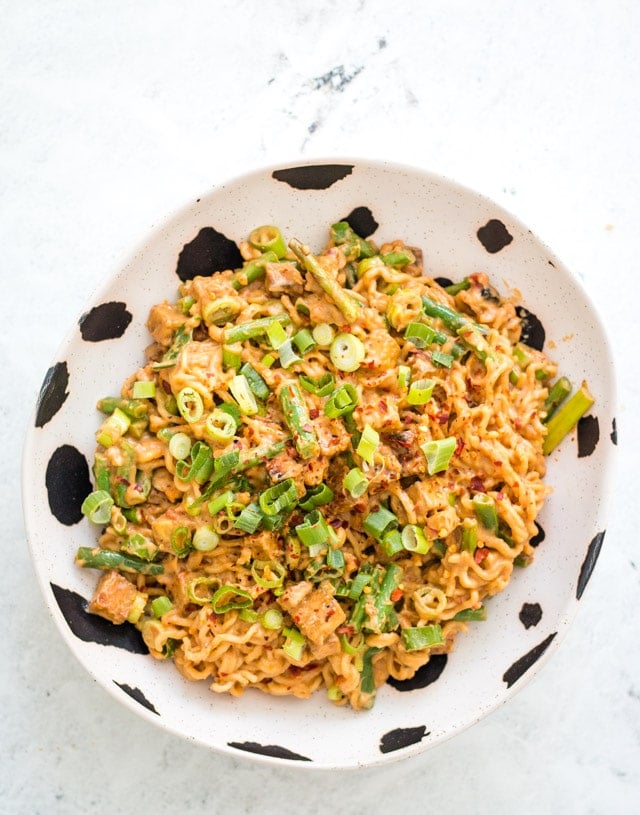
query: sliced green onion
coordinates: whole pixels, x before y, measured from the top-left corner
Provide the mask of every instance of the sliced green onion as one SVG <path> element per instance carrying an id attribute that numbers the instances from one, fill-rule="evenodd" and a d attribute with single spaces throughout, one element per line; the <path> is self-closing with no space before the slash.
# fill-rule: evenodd
<path id="1" fill-rule="evenodd" d="M 279 260 L 287 254 L 287 248 L 280 229 L 276 226 L 272 225 L 264 225 L 253 230 L 249 236 L 249 244 L 262 252 L 273 252 Z"/>
<path id="2" fill-rule="evenodd" d="M 241 374 L 237 374 L 229 383 L 229 390 L 238 404 L 242 414 L 249 416 L 258 413 L 258 406 L 254 395 L 245 376 Z"/>
<path id="3" fill-rule="evenodd" d="M 557 408 L 570 394 L 572 389 L 572 385 L 570 381 L 567 377 L 560 377 L 553 385 L 550 389 L 544 403 L 542 411 L 543 421 L 547 422 L 553 413 Z"/>
<path id="4" fill-rule="evenodd" d="M 175 555 L 179 557 L 184 557 L 191 549 L 191 534 L 187 526 L 179 526 L 173 530 L 170 543 L 172 549 Z"/>
<path id="5" fill-rule="evenodd" d="M 431 399 L 436 382 L 430 379 L 419 379 L 411 382 L 407 396 L 407 401 L 413 405 L 420 405 L 425 404 Z"/>
<path id="6" fill-rule="evenodd" d="M 410 524 L 403 527 L 401 536 L 403 548 L 408 551 L 420 554 L 424 554 L 428 552 L 430 547 L 430 542 L 426 537 L 422 528 L 416 525 Z"/>
<path id="7" fill-rule="evenodd" d="M 281 564 L 275 561 L 271 560 L 266 561 L 262 560 L 254 560 L 251 565 L 251 573 L 253 578 L 257 584 L 264 588 L 275 588 L 283 584 L 286 573 L 286 568 Z"/>
<path id="8" fill-rule="evenodd" d="M 193 548 L 201 552 L 208 552 L 214 550 L 217 546 L 220 539 L 218 534 L 210 527 L 206 525 L 198 528 L 195 532 L 192 541 Z"/>
<path id="9" fill-rule="evenodd" d="M 281 631 L 285 637 L 285 642 L 282 649 L 285 654 L 295 661 L 301 660 L 306 644 L 306 639 L 297 628 L 285 628 Z"/>
<path id="10" fill-rule="evenodd" d="M 288 336 L 283 326 L 278 322 L 274 322 L 269 325 L 266 333 L 272 348 L 277 351 L 287 340 Z"/>
<path id="11" fill-rule="evenodd" d="M 466 518 L 463 520 L 462 531 L 462 549 L 473 554 L 477 548 L 478 542 L 478 521 L 474 518 Z"/>
<path id="12" fill-rule="evenodd" d="M 494 499 L 489 495 L 482 493 L 478 493 L 473 496 L 472 501 L 473 508 L 477 518 L 484 528 L 493 534 L 497 533 L 498 527 L 498 517 Z"/>
<path id="13" fill-rule="evenodd" d="M 239 373 L 245 376 L 248 382 L 250 388 L 256 397 L 262 400 L 266 400 L 270 394 L 270 389 L 260 374 L 255 370 L 251 364 L 247 362 L 240 369 Z"/>
<path id="14" fill-rule="evenodd" d="M 105 490 L 97 490 L 87 495 L 81 506 L 81 511 L 92 523 L 99 524 L 105 524 L 110 520 L 111 514 L 111 509 L 114 505 L 114 501 L 110 493 Z"/>
<path id="15" fill-rule="evenodd" d="M 294 335 L 292 339 L 293 343 L 296 347 L 300 354 L 304 355 L 316 347 L 317 343 L 309 329 L 303 328 Z"/>
<path id="16" fill-rule="evenodd" d="M 464 609 L 456 613 L 452 620 L 463 622 L 478 621 L 485 621 L 487 618 L 487 612 L 486 607 L 482 606 L 476 609 Z"/>
<path id="17" fill-rule="evenodd" d="M 234 523 L 234 527 L 239 529 L 252 535 L 258 528 L 262 520 L 262 514 L 259 507 L 253 503 L 249 503 L 242 511 Z"/>
<path id="18" fill-rule="evenodd" d="M 434 365 L 441 367 L 449 368 L 453 365 L 454 357 L 452 354 L 437 350 L 431 351 L 431 359 Z"/>
<path id="19" fill-rule="evenodd" d="M 201 605 L 205 605 L 211 602 L 217 588 L 220 584 L 219 579 L 214 577 L 200 576 L 188 581 L 186 585 L 187 596 L 191 602 Z M 206 596 L 203 596 L 198 590 L 202 587 L 209 590 Z"/>
<path id="20" fill-rule="evenodd" d="M 133 399 L 151 399 L 155 398 L 156 390 L 155 382 L 139 380 L 133 383 L 132 392 Z"/>
<path id="21" fill-rule="evenodd" d="M 326 396 L 333 392 L 335 382 L 335 378 L 333 374 L 329 372 L 318 379 L 314 379 L 302 373 L 298 379 L 300 385 L 307 391 L 318 396 Z"/>
<path id="22" fill-rule="evenodd" d="M 323 545 L 329 540 L 329 528 L 323 515 L 316 509 L 306 515 L 303 523 L 296 526 L 295 530 L 301 542 L 308 547 L 319 544 Z"/>
<path id="23" fill-rule="evenodd" d="M 329 547 L 326 557 L 326 563 L 329 568 L 341 571 L 345 568 L 345 560 L 344 555 L 341 549 L 334 549 Z"/>
<path id="24" fill-rule="evenodd" d="M 369 483 L 367 479 L 358 467 L 353 467 L 343 479 L 343 487 L 348 491 L 352 498 L 356 499 L 361 497 L 368 489 Z"/>
<path id="25" fill-rule="evenodd" d="M 217 409 L 226 413 L 231 416 L 234 420 L 237 429 L 241 423 L 241 411 L 235 403 L 231 402 L 224 402 L 218 406 Z"/>
<path id="26" fill-rule="evenodd" d="M 429 475 L 433 475 L 437 473 L 445 471 L 448 467 L 452 456 L 457 446 L 457 439 L 454 437 L 448 437 L 444 439 L 432 440 L 420 446 L 425 456 Z"/>
<path id="27" fill-rule="evenodd" d="M 271 608 L 264 612 L 260 620 L 263 627 L 268 630 L 279 630 L 283 625 L 283 616 L 281 611 L 275 608 Z"/>
<path id="28" fill-rule="evenodd" d="M 181 416 L 189 423 L 197 422 L 203 416 L 204 406 L 202 397 L 193 387 L 185 387 L 180 390 L 176 397 L 177 406 Z"/>
<path id="29" fill-rule="evenodd" d="M 588 389 L 586 383 L 583 383 L 580 389 L 563 405 L 555 412 L 547 424 L 547 433 L 543 442 L 543 453 L 548 456 L 571 430 L 575 427 L 578 422 L 595 401 Z"/>
<path id="30" fill-rule="evenodd" d="M 397 516 L 386 508 L 381 506 L 379 509 L 371 513 L 364 519 L 363 524 L 365 531 L 377 540 L 381 540 L 387 532 L 398 527 L 399 522 Z"/>
<path id="31" fill-rule="evenodd" d="M 211 602 L 214 613 L 222 614 L 228 611 L 249 608 L 253 605 L 253 599 L 248 592 L 240 588 L 230 585 L 223 585 L 216 591 L 211 599 Z"/>
<path id="32" fill-rule="evenodd" d="M 331 685 L 327 690 L 327 697 L 330 701 L 334 702 L 338 702 L 342 699 L 344 694 L 340 688 L 336 685 Z"/>
<path id="33" fill-rule="evenodd" d="M 324 406 L 324 413 L 330 418 L 335 418 L 353 412 L 358 403 L 358 395 L 354 386 L 350 383 L 343 383 L 333 391 Z"/>
<path id="34" fill-rule="evenodd" d="M 146 595 L 140 592 L 136 592 L 128 614 L 127 615 L 127 622 L 134 624 L 138 623 L 145 609 L 147 601 Z"/>
<path id="35" fill-rule="evenodd" d="M 186 296 L 178 299 L 177 305 L 180 310 L 184 315 L 189 315 L 191 307 L 195 304 L 196 300 L 193 296 Z"/>
<path id="36" fill-rule="evenodd" d="M 339 370 L 346 372 L 353 372 L 359 368 L 366 355 L 365 347 L 360 339 L 354 335 L 349 333 L 339 333 L 330 345 L 330 358 L 335 367 Z"/>
<path id="37" fill-rule="evenodd" d="M 153 370 L 159 370 L 174 366 L 182 348 L 191 340 L 192 334 L 191 330 L 187 330 L 183 324 L 175 331 L 171 345 L 164 354 L 161 360 L 152 364 Z"/>
<path id="38" fill-rule="evenodd" d="M 408 651 L 420 650 L 444 643 L 441 626 L 436 624 L 401 629 L 401 637 L 404 647 Z"/>
<path id="39" fill-rule="evenodd" d="M 409 249 L 404 249 L 404 250 L 386 253 L 379 255 L 385 265 L 400 268 L 415 262 L 415 256 Z"/>
<path id="40" fill-rule="evenodd" d="M 212 440 L 222 443 L 228 443 L 234 437 L 237 427 L 235 420 L 228 412 L 217 409 L 208 415 L 205 424 L 205 431 Z"/>
<path id="41" fill-rule="evenodd" d="M 258 502 L 261 509 L 266 515 L 275 515 L 283 511 L 293 508 L 297 502 L 298 495 L 296 485 L 292 478 L 288 478 L 264 490 L 259 496 Z"/>
<path id="42" fill-rule="evenodd" d="M 156 618 L 161 618 L 162 616 L 173 608 L 173 604 L 169 597 L 165 595 L 161 595 L 154 598 L 151 602 L 151 610 Z"/>
<path id="43" fill-rule="evenodd" d="M 278 393 L 279 399 L 286 423 L 291 431 L 296 450 L 303 459 L 315 458 L 320 452 L 320 447 L 317 435 L 311 421 L 308 408 L 297 382 L 290 382 L 283 384 Z"/>
<path id="44" fill-rule="evenodd" d="M 288 339 L 278 347 L 278 354 L 281 366 L 286 369 L 297 363 L 302 361 L 301 357 L 298 356 L 294 350 L 292 340 Z"/>
<path id="45" fill-rule="evenodd" d="M 411 381 L 411 367 L 404 365 L 400 365 L 398 368 L 398 374 L 397 383 L 400 388 L 407 388 Z"/>
<path id="46" fill-rule="evenodd" d="M 222 326 L 229 322 L 237 316 L 242 308 L 242 304 L 237 297 L 227 296 L 218 296 L 202 305 L 202 319 L 207 326 Z"/>
<path id="47" fill-rule="evenodd" d="M 237 344 L 233 346 L 223 346 L 222 353 L 222 360 L 223 370 L 227 371 L 232 369 L 237 371 L 242 365 L 241 344 Z"/>
<path id="48" fill-rule="evenodd" d="M 210 501 L 207 508 L 211 516 L 215 515 L 230 505 L 234 499 L 234 494 L 231 490 L 227 490 Z"/>
<path id="49" fill-rule="evenodd" d="M 348 596 L 350 599 L 357 600 L 362 593 L 365 586 L 369 585 L 372 579 L 372 575 L 364 572 L 359 572 L 354 578 L 348 592 Z"/>
<path id="50" fill-rule="evenodd" d="M 370 694 L 375 692 L 375 680 L 372 659 L 375 654 L 379 653 L 383 649 L 376 647 L 369 647 L 363 655 L 362 664 L 360 688 L 362 692 Z"/>
<path id="51" fill-rule="evenodd" d="M 233 345 L 234 343 L 257 338 L 266 334 L 270 326 L 275 323 L 279 323 L 283 326 L 290 324 L 291 320 L 288 314 L 283 313 L 238 324 L 224 331 L 224 340 L 226 345 Z"/>
<path id="52" fill-rule="evenodd" d="M 117 407 L 113 412 L 101 425 L 96 435 L 96 442 L 106 448 L 112 446 L 128 431 L 131 424 L 131 419 L 121 408 Z"/>
<path id="53" fill-rule="evenodd" d="M 399 552 L 404 550 L 402 536 L 398 529 L 389 529 L 379 541 L 381 547 L 388 557 L 392 557 Z"/>
<path id="54" fill-rule="evenodd" d="M 243 621 L 252 624 L 259 620 L 259 614 L 254 609 L 250 608 L 246 608 L 239 610 L 238 617 Z"/>
<path id="55" fill-rule="evenodd" d="M 298 503 L 301 509 L 306 511 L 310 511 L 320 506 L 330 503 L 334 497 L 334 493 L 326 484 L 322 483 L 307 490 L 306 494 Z"/>
<path id="56" fill-rule="evenodd" d="M 246 262 L 240 270 L 236 271 L 232 280 L 232 286 L 237 291 L 264 277 L 266 270 L 266 263 L 278 262 L 278 256 L 273 251 L 266 251 L 257 258 L 252 259 Z"/>
<path id="57" fill-rule="evenodd" d="M 274 364 L 277 358 L 272 354 L 268 353 L 261 360 L 261 364 L 267 368 L 271 368 Z"/>
<path id="58" fill-rule="evenodd" d="M 183 460 L 188 457 L 192 446 L 191 438 L 186 433 L 178 432 L 171 437 L 169 443 L 169 451 L 173 458 L 177 460 Z"/>
<path id="59" fill-rule="evenodd" d="M 364 459 L 368 463 L 372 465 L 374 462 L 374 457 L 379 444 L 379 433 L 368 424 L 366 424 L 363 429 L 359 442 L 356 449 L 356 453 Z"/>
<path id="60" fill-rule="evenodd" d="M 429 326 L 424 323 L 416 322 L 410 322 L 405 329 L 404 336 L 405 339 L 412 342 L 418 349 L 423 349 L 434 343 L 441 344 L 446 341 L 445 335 Z"/>
<path id="61" fill-rule="evenodd" d="M 332 326 L 327 323 L 320 323 L 312 329 L 312 336 L 320 348 L 328 348 L 334 340 L 335 332 Z"/>

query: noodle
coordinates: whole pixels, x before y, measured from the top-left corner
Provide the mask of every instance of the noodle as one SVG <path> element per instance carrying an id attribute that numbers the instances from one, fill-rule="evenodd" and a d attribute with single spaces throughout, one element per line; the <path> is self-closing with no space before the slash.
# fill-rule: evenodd
<path id="1" fill-rule="evenodd" d="M 550 489 L 544 483 L 544 405 L 557 367 L 541 352 L 522 345 L 514 297 L 499 297 L 484 273 L 475 273 L 449 292 L 423 271 L 420 251 L 397 241 L 376 247 L 338 223 L 325 250 L 315 258 L 320 275 L 296 251 L 274 252 L 255 240 L 241 244 L 246 266 L 183 282 L 178 302 L 154 305 L 147 323 L 154 342 L 147 350 L 147 362 L 124 383 L 120 396 L 99 405 L 108 414 L 97 436 L 94 501 L 107 510 L 98 547 L 78 553 L 78 563 L 104 570 L 89 610 L 117 623 L 134 622 L 155 659 L 172 658 L 183 677 L 209 682 L 212 692 L 239 695 L 247 688 L 305 699 L 323 686 L 334 704 L 370 709 L 377 688 L 389 678 L 408 679 L 434 655 L 449 652 L 470 619 L 484 619 L 486 599 L 506 588 L 514 568 L 532 561 L 536 518 Z M 444 458 L 431 473 L 428 450 Z M 428 302 L 446 310 L 429 317 Z"/>

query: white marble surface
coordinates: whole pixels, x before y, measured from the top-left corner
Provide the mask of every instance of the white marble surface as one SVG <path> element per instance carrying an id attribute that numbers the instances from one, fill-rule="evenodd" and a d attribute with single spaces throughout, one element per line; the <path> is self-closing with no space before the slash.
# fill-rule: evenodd
<path id="1" fill-rule="evenodd" d="M 0 334 L 4 463 L 0 470 L 3 570 L 0 606 L 5 625 L 0 704 L 0 813 L 275 813 L 296 808 L 307 813 L 414 812 L 457 813 L 630 813 L 640 811 L 640 582 L 637 525 L 631 511 L 638 506 L 638 438 L 633 421 L 640 398 L 632 294 L 638 294 L 638 193 L 640 129 L 640 8 L 633 0 L 569 2 L 419 2 L 371 0 L 167 2 L 0 1 L 0 272 L 9 327 Z M 619 372 L 618 469 L 605 544 L 573 627 L 557 654 L 516 698 L 480 724 L 417 759 L 374 770 L 312 776 L 213 754 L 152 727 L 117 704 L 83 672 L 57 634 L 36 584 L 20 512 L 19 463 L 29 412 L 58 345 L 98 284 L 152 228 L 183 203 L 245 169 L 290 159 L 343 154 L 401 160 L 450 176 L 487 194 L 522 218 L 575 271 L 599 305 L 613 344 Z"/>

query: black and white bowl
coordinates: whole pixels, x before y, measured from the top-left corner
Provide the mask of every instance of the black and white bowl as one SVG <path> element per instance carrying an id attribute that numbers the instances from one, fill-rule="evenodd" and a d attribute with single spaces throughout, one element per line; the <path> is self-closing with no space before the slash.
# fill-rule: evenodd
<path id="1" fill-rule="evenodd" d="M 613 367 L 608 342 L 596 312 L 578 283 L 539 239 L 510 214 L 477 193 L 421 170 L 386 162 L 334 159 L 267 168 L 218 186 L 175 215 L 133 252 L 127 267 L 115 271 L 68 334 L 45 377 L 26 440 L 23 467 L 23 498 L 29 542 L 45 600 L 65 641 L 93 678 L 132 710 L 169 731 L 221 751 L 263 761 L 324 768 L 366 766 L 416 754 L 470 726 L 508 699 L 540 669 L 561 641 L 574 617 L 605 537 L 605 513 L 615 436 Z M 95 584 L 95 574 L 73 564 L 77 547 L 96 545 L 96 530 L 81 516 L 80 505 L 89 491 L 99 397 L 118 392 L 122 381 L 144 361 L 143 350 L 150 340 L 145 325 L 152 304 L 175 297 L 180 279 L 240 265 L 237 245 L 257 224 L 274 223 L 319 250 L 325 244 L 328 226 L 341 218 L 379 243 L 399 237 L 423 249 L 426 269 L 432 276 L 457 280 L 474 271 L 485 271 L 503 292 L 513 287 L 522 293 L 522 316 L 529 345 L 545 349 L 574 384 L 586 379 L 597 402 L 575 431 L 549 458 L 547 479 L 554 489 L 540 517 L 536 557 L 532 567 L 517 572 L 506 591 L 491 600 L 489 618 L 459 637 L 453 654 L 435 657 L 409 682 L 390 682 L 380 690 L 372 712 L 358 713 L 331 705 L 322 693 L 308 701 L 268 696 L 255 691 L 236 699 L 211 693 L 205 684 L 185 681 L 170 662 L 159 663 L 148 656 L 137 629 L 127 624 L 117 627 L 85 611 Z"/>

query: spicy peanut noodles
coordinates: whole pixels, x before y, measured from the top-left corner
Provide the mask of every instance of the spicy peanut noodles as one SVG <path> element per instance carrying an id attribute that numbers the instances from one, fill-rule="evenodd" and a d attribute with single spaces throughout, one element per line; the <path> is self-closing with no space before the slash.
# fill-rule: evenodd
<path id="1" fill-rule="evenodd" d="M 377 689 L 387 678 L 408 679 L 434 655 L 451 651 L 457 633 L 486 616 L 485 599 L 505 589 L 513 570 L 532 561 L 537 516 L 550 489 L 544 484 L 545 458 L 593 403 L 585 382 L 570 399 L 571 385 L 544 353 L 522 343 L 515 296 L 501 297 L 481 271 L 450 285 L 437 283 L 423 268 L 421 251 L 397 240 L 378 247 L 343 222 L 332 225 L 327 247 L 317 255 L 273 226 L 257 228 L 241 246 L 244 266 L 183 282 L 177 302 L 153 306 L 147 324 L 153 340 L 145 364 L 124 383 L 119 397 L 103 398 L 97 406 L 106 416 L 98 432 L 94 468 L 95 490 L 84 501 L 83 512 L 103 529 L 98 546 L 79 549 L 77 563 L 103 571 L 89 609 L 115 623 L 135 623 L 154 658 L 171 659 L 186 678 L 207 681 L 213 691 L 240 695 L 247 687 L 305 698 L 323 686 L 332 702 L 370 709 Z"/>

